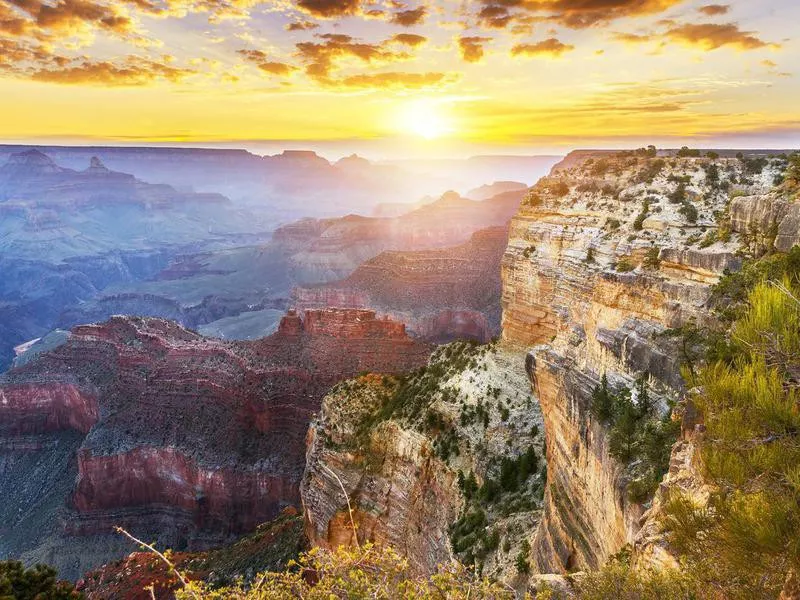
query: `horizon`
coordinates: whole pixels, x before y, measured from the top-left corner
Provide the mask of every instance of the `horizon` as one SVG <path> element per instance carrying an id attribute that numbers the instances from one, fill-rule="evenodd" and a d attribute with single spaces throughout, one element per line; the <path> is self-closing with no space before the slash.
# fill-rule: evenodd
<path id="1" fill-rule="evenodd" d="M 523 148 L 510 148 L 505 151 L 470 153 L 468 149 L 462 149 L 461 153 L 434 155 L 373 155 L 366 147 L 332 148 L 327 144 L 278 141 L 223 142 L 213 143 L 181 143 L 171 142 L 127 143 L 108 140 L 94 140 L 81 143 L 62 140 L 0 140 L 0 147 L 12 147 L 42 149 L 45 154 L 47 149 L 154 149 L 163 151 L 174 150 L 243 151 L 262 158 L 275 157 L 287 152 L 311 152 L 333 164 L 345 158 L 356 156 L 377 164 L 411 163 L 421 161 L 463 161 L 486 158 L 541 158 L 554 157 L 563 158 L 574 152 L 630 151 L 646 147 L 652 144 L 622 144 L 618 146 L 577 146 L 565 148 L 541 148 L 525 152 Z M 685 144 L 667 146 L 653 144 L 661 152 L 677 151 L 682 147 L 689 147 L 705 152 L 710 151 L 772 153 L 776 154 L 792 152 L 800 146 L 728 145 L 715 145 L 701 146 Z"/>

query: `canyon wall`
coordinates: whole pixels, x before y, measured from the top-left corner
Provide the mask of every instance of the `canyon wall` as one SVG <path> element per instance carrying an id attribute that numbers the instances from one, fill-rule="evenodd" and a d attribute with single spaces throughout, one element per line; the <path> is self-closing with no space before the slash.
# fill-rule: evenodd
<path id="1" fill-rule="evenodd" d="M 635 539 L 642 525 L 645 507 L 632 501 L 626 491 L 630 472 L 610 455 L 608 429 L 591 414 L 591 399 L 604 374 L 613 389 L 631 388 L 643 373 L 662 411 L 682 393 L 680 349 L 666 331 L 689 323 L 702 324 L 712 318 L 709 302 L 712 286 L 727 269 L 738 269 L 743 235 L 755 220 L 750 213 L 766 213 L 758 205 L 776 206 L 770 190 L 779 166 L 769 160 L 761 171 L 738 159 L 658 158 L 629 153 L 593 156 L 589 153 L 558 168 L 534 187 L 511 224 L 508 249 L 503 260 L 503 342 L 527 353 L 527 370 L 544 415 L 548 469 L 543 522 L 534 535 L 533 552 L 536 569 L 545 574 L 600 567 L 607 558 Z M 792 219 L 789 210 L 782 210 L 783 219 Z"/>
<path id="2" fill-rule="evenodd" d="M 323 307 L 361 307 L 370 308 L 407 324 L 410 335 L 434 342 L 447 342 L 456 339 L 473 339 L 484 342 L 500 333 L 500 263 L 507 244 L 507 228 L 495 227 L 476 232 L 468 242 L 451 248 L 419 251 L 395 251 L 385 252 L 361 265 L 346 279 L 332 283 L 296 288 L 293 292 L 293 305 L 300 310 Z"/>
<path id="3" fill-rule="evenodd" d="M 276 334 L 258 341 L 231 343 L 207 339 L 172 322 L 150 318 L 116 317 L 103 324 L 75 327 L 64 342 L 0 378 L 0 515 L 3 526 L 0 553 L 58 565 L 63 575 L 72 578 L 122 552 L 128 546 L 111 529 L 116 524 L 169 547 L 199 549 L 233 539 L 274 516 L 286 506 L 299 504 L 298 485 L 303 471 L 307 425 L 327 389 L 338 380 L 365 371 L 395 373 L 424 365 L 431 348 L 408 338 L 402 324 L 375 317 L 375 312 L 326 310 L 306 312 L 305 320 L 291 312 L 284 317 Z"/>

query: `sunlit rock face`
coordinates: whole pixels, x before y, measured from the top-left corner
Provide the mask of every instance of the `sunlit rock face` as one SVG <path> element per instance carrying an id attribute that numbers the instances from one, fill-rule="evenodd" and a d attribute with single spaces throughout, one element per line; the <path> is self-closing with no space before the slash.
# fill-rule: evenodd
<path id="1" fill-rule="evenodd" d="M 402 324 L 375 317 L 373 311 L 309 311 L 304 319 L 292 313 L 285 316 L 276 334 L 258 341 L 230 343 L 207 339 L 172 322 L 150 318 L 116 317 L 104 324 L 75 327 L 64 342 L 0 378 L 0 521 L 4 524 L 0 553 L 56 564 L 70 578 L 131 549 L 110 530 L 116 524 L 169 547 L 201 548 L 230 539 L 275 516 L 285 506 L 299 504 L 298 485 L 303 471 L 307 425 L 327 389 L 337 380 L 364 371 L 393 373 L 415 368 L 426 362 L 430 348 L 409 338 Z"/>
<path id="2" fill-rule="evenodd" d="M 295 306 L 300 309 L 334 306 L 371 308 L 406 324 L 411 335 L 430 341 L 445 342 L 460 339 L 488 340 L 500 332 L 500 263 L 507 244 L 507 228 L 495 227 L 474 233 L 468 242 L 451 248 L 421 251 L 385 252 L 361 265 L 346 279 L 329 284 L 296 288 L 293 293 Z"/>
<path id="3" fill-rule="evenodd" d="M 537 184 L 510 225 L 509 245 L 503 260 L 503 341 L 527 353 L 527 368 L 544 416 L 548 466 L 544 517 L 534 539 L 533 550 L 537 571 L 548 573 L 598 567 L 625 544 L 635 541 L 645 508 L 627 499 L 625 470 L 608 454 L 607 430 L 591 415 L 591 395 L 604 373 L 613 387 L 630 386 L 641 373 L 649 373 L 652 392 L 666 410 L 666 400 L 681 394 L 680 353 L 663 331 L 693 321 L 701 324 L 712 317 L 708 302 L 712 286 L 726 269 L 737 269 L 741 262 L 736 253 L 742 242 L 741 233 L 769 213 L 780 214 L 779 225 L 792 220 L 792 209 L 780 206 L 768 196 L 777 169 L 771 162 L 759 173 L 746 172 L 743 161 L 725 158 L 716 160 L 717 178 L 709 174 L 710 159 L 664 157 L 662 165 L 653 158 L 603 155 L 574 157 Z M 732 234 L 721 241 L 710 236 L 726 225 L 729 214 Z M 730 202 L 733 191 L 742 196 Z"/>

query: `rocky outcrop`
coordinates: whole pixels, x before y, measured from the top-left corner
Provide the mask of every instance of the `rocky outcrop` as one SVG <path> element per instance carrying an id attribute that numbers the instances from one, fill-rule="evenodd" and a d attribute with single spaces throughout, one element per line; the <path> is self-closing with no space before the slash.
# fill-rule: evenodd
<path id="1" fill-rule="evenodd" d="M 166 320 L 118 316 L 103 324 L 76 327 L 64 342 L 4 376 L 0 381 L 0 500 L 3 531 L 0 552 L 58 565 L 71 578 L 121 551 L 110 529 L 115 524 L 170 547 L 202 548 L 247 532 L 299 500 L 297 488 L 303 471 L 307 425 L 325 392 L 337 380 L 365 371 L 392 373 L 415 368 L 426 361 L 430 348 L 407 337 L 402 324 L 376 318 L 372 311 L 309 311 L 303 319 L 292 312 L 285 316 L 276 335 L 252 342 L 229 343 L 207 339 Z M 88 555 L 80 551 L 89 544 L 94 550 Z"/>
<path id="2" fill-rule="evenodd" d="M 774 194 L 746 196 L 735 198 L 731 204 L 730 214 L 732 230 L 745 235 L 755 232 L 762 232 L 774 244 L 774 248 L 781 252 L 787 252 L 794 246 L 800 243 L 800 202 L 786 199 Z"/>
<path id="3" fill-rule="evenodd" d="M 754 207 L 769 192 L 777 167 L 770 162 L 762 173 L 745 175 L 743 162 L 736 159 L 718 159 L 714 170 L 707 159 L 650 158 L 627 153 L 611 156 L 573 156 L 534 188 L 511 224 L 508 249 L 503 260 L 503 342 L 528 350 L 527 368 L 543 412 L 547 437 L 548 479 L 543 520 L 535 536 L 533 551 L 537 571 L 548 573 L 599 567 L 625 544 L 633 543 L 641 527 L 644 507 L 630 500 L 626 490 L 628 472 L 609 454 L 607 429 L 591 415 L 591 396 L 604 373 L 613 388 L 632 387 L 633 380 L 644 372 L 662 408 L 681 393 L 680 354 L 663 332 L 690 322 L 703 323 L 712 317 L 707 304 L 711 287 L 726 269 L 738 268 L 739 222 L 748 211 L 764 212 Z M 730 180 L 747 181 L 747 197 L 734 200 L 730 207 L 732 236 L 715 235 L 729 204 Z"/>
<path id="4" fill-rule="evenodd" d="M 496 345 L 474 346 L 461 342 L 438 348 L 426 369 L 397 379 L 367 376 L 337 385 L 325 398 L 320 416 L 312 423 L 307 440 L 307 465 L 301 487 L 306 535 L 312 545 L 327 548 L 368 540 L 392 546 L 407 556 L 415 572 L 432 574 L 440 564 L 456 557 L 468 563 L 476 561 L 486 572 L 511 582 L 516 576 L 514 561 L 526 537 L 539 520 L 540 504 L 537 498 L 545 475 L 537 468 L 515 493 L 500 491 L 491 500 L 477 501 L 477 490 L 465 491 L 465 477 L 489 489 L 498 476 L 503 459 L 510 461 L 529 451 L 541 456 L 541 416 L 531 398 L 521 356 Z M 467 512 L 484 515 L 474 532 L 470 523 L 454 530 L 457 520 Z"/>
<path id="5" fill-rule="evenodd" d="M 410 334 L 429 341 L 446 342 L 461 338 L 485 341 L 499 334 L 500 263 L 507 244 L 507 230 L 502 226 L 476 232 L 467 243 L 448 249 L 406 252 L 386 252 L 362 264 L 347 278 L 341 281 L 317 286 L 296 288 L 293 292 L 294 304 L 299 310 L 321 307 L 367 307 L 406 323 Z"/>

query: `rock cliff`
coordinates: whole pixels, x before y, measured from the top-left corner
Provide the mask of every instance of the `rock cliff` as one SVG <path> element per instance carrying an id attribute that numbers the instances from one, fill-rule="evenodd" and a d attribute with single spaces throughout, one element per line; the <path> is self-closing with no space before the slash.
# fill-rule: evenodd
<path id="1" fill-rule="evenodd" d="M 458 342 L 438 348 L 426 368 L 395 379 L 369 375 L 337 385 L 324 400 L 322 411 L 309 430 L 306 470 L 301 487 L 306 534 L 311 544 L 328 548 L 355 542 L 354 525 L 359 539 L 392 545 L 407 556 L 416 572 L 432 573 L 438 564 L 457 558 L 507 580 L 514 579 L 513 560 L 524 543 L 526 530 L 539 520 L 543 479 L 541 417 L 531 396 L 521 356 L 496 345 L 475 345 Z"/>
<path id="2" fill-rule="evenodd" d="M 484 342 L 500 333 L 500 263 L 507 244 L 507 228 L 495 227 L 476 232 L 467 243 L 450 248 L 424 251 L 386 252 L 362 264 L 346 279 L 329 284 L 297 288 L 293 292 L 293 305 L 300 310 L 323 307 L 348 307 L 371 308 L 406 324 L 411 335 L 435 342 L 445 342 L 461 338 L 473 339 Z"/>
<path id="3" fill-rule="evenodd" d="M 74 577 L 127 548 L 110 530 L 116 524 L 173 548 L 202 548 L 250 531 L 299 499 L 298 484 L 303 471 L 307 425 L 327 389 L 338 380 L 365 371 L 395 373 L 423 365 L 431 349 L 408 338 L 402 324 L 376 318 L 372 311 L 309 311 L 303 319 L 289 312 L 274 335 L 254 342 L 229 343 L 207 339 L 172 322 L 151 318 L 115 317 L 104 324 L 75 327 L 65 341 L 0 378 L 0 521 L 3 525 L 0 555 L 16 555 L 57 565 L 65 576 Z"/>
<path id="4" fill-rule="evenodd" d="M 779 226 L 794 219 L 792 209 L 774 200 L 770 192 L 782 160 L 645 157 L 634 152 L 569 160 L 534 188 L 511 224 L 509 246 L 503 261 L 503 342 L 527 350 L 527 368 L 544 416 L 547 444 L 548 478 L 543 519 L 534 539 L 533 554 L 537 570 L 546 573 L 598 567 L 626 544 L 633 543 L 641 527 L 644 507 L 628 493 L 637 465 L 621 464 L 609 451 L 609 429 L 592 414 L 592 397 L 605 374 L 613 389 L 634 389 L 636 380 L 643 376 L 663 414 L 683 391 L 679 371 L 681 352 L 667 332 L 689 323 L 702 324 L 712 318 L 708 302 L 712 286 L 727 269 L 737 269 L 741 260 L 737 254 L 746 234 L 760 218 L 776 216 Z"/>

